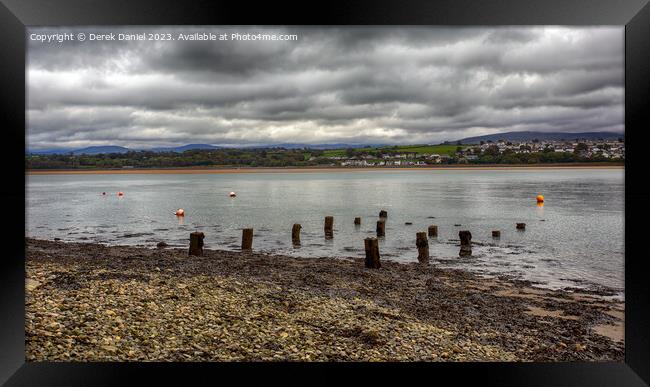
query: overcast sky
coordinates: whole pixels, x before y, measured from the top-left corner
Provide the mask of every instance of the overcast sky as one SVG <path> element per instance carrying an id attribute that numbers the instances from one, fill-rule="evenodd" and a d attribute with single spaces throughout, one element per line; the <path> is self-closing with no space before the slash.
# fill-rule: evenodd
<path id="1" fill-rule="evenodd" d="M 96 145 L 118 145 L 136 148 L 203 143 L 232 146 L 277 143 L 436 143 L 465 137 L 509 131 L 624 131 L 624 29 L 620 27 L 568 28 L 561 27 L 507 28 L 304 28 L 215 27 L 142 29 L 122 27 L 118 28 L 30 28 L 28 33 L 78 32 L 91 33 L 169 32 L 175 37 L 181 32 L 297 34 L 298 41 L 104 42 L 95 41 L 50 43 L 28 40 L 28 145 L 30 149 L 82 147 Z"/>

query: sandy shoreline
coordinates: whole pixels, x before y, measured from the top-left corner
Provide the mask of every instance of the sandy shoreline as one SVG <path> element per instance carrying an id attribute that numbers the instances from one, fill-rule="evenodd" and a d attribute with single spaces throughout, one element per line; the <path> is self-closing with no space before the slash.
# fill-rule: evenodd
<path id="1" fill-rule="evenodd" d="M 186 249 L 154 249 L 86 243 L 68 243 L 26 239 L 26 356 L 29 361 L 71 360 L 206 361 L 276 360 L 311 361 L 423 360 L 429 361 L 624 361 L 623 302 L 605 300 L 592 292 L 541 290 L 521 281 L 481 278 L 463 271 L 384 261 L 380 270 L 364 269 L 362 259 L 300 258 L 266 254 L 206 250 L 204 257 L 188 257 Z"/>
<path id="2" fill-rule="evenodd" d="M 250 168 L 169 168 L 138 169 L 80 170 L 26 170 L 26 175 L 48 175 L 71 174 L 223 174 L 246 173 L 306 173 L 329 172 L 360 172 L 383 171 L 412 171 L 459 170 L 515 170 L 580 169 L 624 169 L 624 164 L 605 164 L 591 163 L 587 164 L 573 163 L 567 164 L 546 164 L 524 165 L 452 165 L 417 167 L 368 167 L 364 168 L 350 167 L 311 167 L 297 168 L 293 167 L 281 168 L 266 168 L 262 167 Z"/>

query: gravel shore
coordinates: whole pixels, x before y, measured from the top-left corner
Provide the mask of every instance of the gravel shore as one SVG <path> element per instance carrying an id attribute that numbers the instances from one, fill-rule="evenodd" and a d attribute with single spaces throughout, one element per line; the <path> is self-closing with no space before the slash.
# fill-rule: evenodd
<path id="1" fill-rule="evenodd" d="M 527 283 L 503 279 L 487 279 L 462 271 L 384 261 L 378 270 L 365 269 L 361 258 L 299 258 L 258 253 L 205 250 L 204 257 L 188 257 L 185 249 L 153 249 L 83 243 L 69 243 L 26 239 L 26 360 L 32 361 L 624 361 L 623 302 L 608 300 L 590 291 L 553 291 L 534 288 Z"/>

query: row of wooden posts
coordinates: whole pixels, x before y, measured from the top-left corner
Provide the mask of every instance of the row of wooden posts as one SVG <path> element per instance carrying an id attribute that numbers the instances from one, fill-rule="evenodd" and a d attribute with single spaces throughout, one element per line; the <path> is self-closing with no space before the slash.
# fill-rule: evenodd
<path id="1" fill-rule="evenodd" d="M 381 268 L 378 242 L 377 238 L 385 236 L 385 227 L 387 215 L 387 211 L 381 210 L 376 229 L 377 237 L 372 237 L 364 238 L 365 256 L 365 266 L 369 268 Z M 416 232 L 416 246 L 418 250 L 418 261 L 421 263 L 429 263 L 429 248 L 428 237 L 438 237 L 438 229 L 437 225 L 429 225 L 427 232 Z M 199 256 L 203 256 L 203 246 L 204 232 L 192 232 L 190 235 L 190 242 L 189 255 Z M 460 248 L 459 257 L 471 256 L 472 252 L 471 245 L 471 232 L 467 230 L 459 230 Z M 247 251 L 252 250 L 253 234 L 253 228 L 246 228 L 242 230 L 242 250 Z M 324 234 L 327 239 L 333 238 L 333 216 L 326 216 L 324 224 Z M 294 224 L 292 228 L 292 243 L 298 247 L 300 244 L 300 233 L 302 226 L 299 224 Z M 492 238 L 500 238 L 500 230 L 496 230 L 492 231 Z M 525 223 L 516 223 L 517 230 L 525 230 Z M 361 225 L 361 219 L 359 216 L 354 219 L 354 225 Z"/>

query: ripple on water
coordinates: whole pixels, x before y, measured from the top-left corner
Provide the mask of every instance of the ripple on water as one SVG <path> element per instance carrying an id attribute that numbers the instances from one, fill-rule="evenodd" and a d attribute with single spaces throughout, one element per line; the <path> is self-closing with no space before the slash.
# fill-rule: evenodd
<path id="1" fill-rule="evenodd" d="M 251 220 L 251 226 L 269 238 L 255 238 L 256 251 L 271 250 L 280 254 L 287 251 L 306 257 L 329 256 L 364 256 L 363 238 L 376 235 L 375 226 L 379 210 L 388 209 L 387 238 L 380 238 L 380 254 L 387 259 L 415 263 L 417 254 L 413 229 L 404 226 L 404 222 L 413 222 L 415 228 L 437 223 L 441 230 L 440 238 L 429 238 L 431 254 L 440 256 L 442 264 L 464 269 L 507 273 L 516 267 L 528 279 L 558 280 L 559 276 L 583 278 L 621 288 L 624 247 L 622 241 L 624 179 L 622 171 L 581 171 L 569 171 L 500 173 L 483 171 L 457 173 L 453 171 L 424 175 L 419 171 L 396 174 L 361 173 L 352 179 L 331 174 L 281 175 L 256 176 L 235 174 L 219 177 L 229 186 L 248 185 L 254 206 L 234 206 L 231 200 L 205 204 L 205 194 L 214 190 L 214 176 L 202 175 L 141 177 L 126 189 L 132 199 L 137 193 L 163 189 L 145 203 L 123 200 L 119 204 L 125 211 L 111 211 L 106 200 L 104 207 L 90 207 L 83 201 L 59 200 L 60 196 L 73 190 L 76 196 L 89 192 L 96 196 L 97 186 L 88 185 L 90 180 L 129 180 L 121 176 L 37 176 L 30 180 L 38 189 L 29 190 L 28 217 L 33 225 L 28 231 L 36 238 L 62 236 L 71 241 L 83 236 L 123 245 L 150 241 L 157 237 L 168 243 L 172 238 L 180 247 L 187 248 L 189 233 L 199 226 L 208 231 L 205 245 L 238 250 L 241 239 L 240 222 Z M 188 215 L 182 225 L 169 215 L 170 201 L 182 197 L 205 224 L 199 225 Z M 459 259 L 457 231 L 468 228 L 475 237 L 474 259 Z M 554 203 L 550 199 L 543 214 L 530 201 L 529 190 L 543 184 L 548 197 L 567 198 Z M 288 198 L 309 197 L 308 209 L 289 200 L 282 209 L 269 192 L 277 188 Z M 334 242 L 323 240 L 322 222 L 325 215 L 334 215 L 337 228 Z M 302 223 L 303 248 L 298 250 L 293 249 L 289 237 L 292 223 Z M 324 178 L 335 187 L 351 187 L 351 189 L 323 189 L 323 184 L 306 184 Z M 526 222 L 530 226 L 526 232 L 514 232 L 514 222 Z M 502 230 L 502 239 L 492 240 L 489 233 L 496 228 Z M 153 231 L 155 236 L 123 236 L 141 231 Z M 361 226 L 355 228 L 352 221 L 355 216 L 363 217 Z M 155 181 L 156 185 L 148 186 L 146 181 Z M 167 216 L 158 216 L 162 208 Z M 591 198 L 586 206 L 585 195 Z M 275 239 L 285 241 L 281 246 Z M 437 215 L 426 215 L 429 210 Z M 353 191 L 360 195 L 348 195 Z"/>
<path id="2" fill-rule="evenodd" d="M 145 232 L 141 232 L 139 233 L 127 233 L 122 235 L 121 238 L 135 238 L 144 236 L 155 235 L 154 233 Z"/>

